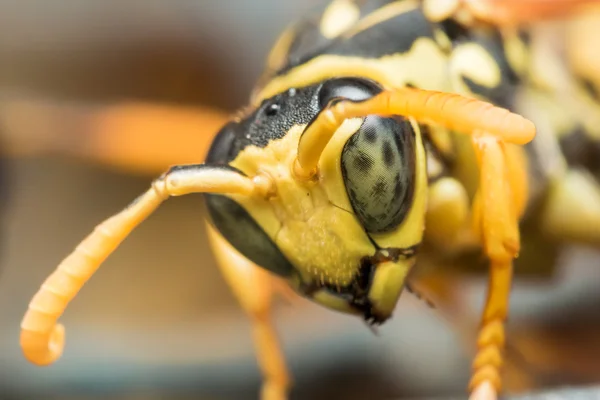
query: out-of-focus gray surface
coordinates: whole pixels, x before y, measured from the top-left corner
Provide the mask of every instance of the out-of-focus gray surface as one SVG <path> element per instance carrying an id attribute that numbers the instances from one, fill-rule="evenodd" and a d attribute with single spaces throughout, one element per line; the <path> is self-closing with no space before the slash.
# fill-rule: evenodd
<path id="1" fill-rule="evenodd" d="M 550 391 L 545 391 L 529 395 L 517 396 L 511 398 L 515 400 L 595 400 L 600 399 L 600 387 L 580 388 L 573 387 L 575 388 L 566 388 Z"/>
<path id="2" fill-rule="evenodd" d="M 501 397 L 501 400 L 596 400 L 600 399 L 600 387 L 596 386 L 590 387 L 568 387 L 551 390 L 542 391 L 524 395 L 506 396 Z M 449 400 L 451 399 L 440 397 L 432 397 L 425 399 L 420 397 L 419 400 Z M 464 397 L 456 397 L 451 400 L 464 400 Z M 417 398 L 405 398 L 402 400 L 417 400 Z"/>

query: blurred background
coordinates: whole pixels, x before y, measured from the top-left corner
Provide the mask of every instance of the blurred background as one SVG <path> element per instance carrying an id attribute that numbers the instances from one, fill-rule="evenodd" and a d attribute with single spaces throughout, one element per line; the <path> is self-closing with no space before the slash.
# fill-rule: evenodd
<path id="1" fill-rule="evenodd" d="M 0 399 L 256 399 L 261 378 L 255 360 L 249 324 L 218 271 L 207 244 L 200 197 L 188 196 L 167 202 L 125 241 L 70 305 L 62 319 L 67 328 L 66 350 L 60 361 L 46 369 L 32 366 L 22 357 L 18 341 L 20 321 L 34 292 L 55 267 L 97 224 L 126 205 L 170 164 L 202 161 L 210 140 L 232 110 L 244 105 L 274 40 L 289 22 L 324 2 L 316 0 L 259 1 L 119 0 L 0 0 L 0 213 Z M 402 297 L 394 318 L 375 335 L 357 319 L 331 312 L 304 301 L 277 305 L 276 321 L 294 380 L 294 399 L 363 399 L 462 396 L 469 377 L 474 332 L 484 295 L 484 274 L 455 281 L 462 309 L 447 314 L 442 306 L 433 309 L 409 293 Z M 515 393 L 573 385 L 586 386 L 600 382 L 600 279 L 598 251 L 568 247 L 558 255 L 559 264 L 542 277 L 517 279 L 512 300 L 507 388 Z M 568 27 L 579 34 L 600 21 L 589 13 Z"/>

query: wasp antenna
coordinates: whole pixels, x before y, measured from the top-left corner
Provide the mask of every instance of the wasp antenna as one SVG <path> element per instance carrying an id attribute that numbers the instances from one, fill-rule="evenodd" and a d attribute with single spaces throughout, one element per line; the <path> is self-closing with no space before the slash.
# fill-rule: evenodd
<path id="1" fill-rule="evenodd" d="M 495 106 L 490 103 L 457 94 L 411 88 L 385 91 L 378 95 L 362 102 L 347 102 L 341 110 L 333 110 L 334 114 L 343 115 L 347 118 L 368 114 L 393 115 L 398 115 L 415 118 L 419 122 L 440 125 L 450 130 L 465 134 L 471 134 L 477 131 L 485 132 L 507 142 L 522 145 L 531 141 L 535 136 L 536 130 L 534 124 L 527 119 L 506 109 Z M 339 103 L 333 107 L 340 107 Z"/>
<path id="2" fill-rule="evenodd" d="M 330 140 L 337 130 L 348 117 L 345 116 L 343 105 L 347 102 L 337 98 L 331 101 L 311 122 L 305 129 L 300 138 L 298 146 L 298 154 L 293 166 L 293 172 L 296 177 L 302 179 L 309 179 L 315 175 L 317 171 L 317 165 L 323 151 Z"/>
<path id="3" fill-rule="evenodd" d="M 43 365 L 51 364 L 61 356 L 64 346 L 64 327 L 57 322 L 69 303 L 104 261 L 137 226 L 156 210 L 161 203 L 171 196 L 177 196 L 193 193 L 214 193 L 250 195 L 263 192 L 265 187 L 257 187 L 251 179 L 232 168 L 203 165 L 176 166 L 154 181 L 151 188 L 121 212 L 104 221 L 66 257 L 46 280 L 31 301 L 21 324 L 21 333 L 20 342 L 25 357 L 34 364 Z"/>
<path id="4" fill-rule="evenodd" d="M 388 90 L 366 100 L 356 101 L 345 99 L 333 99 L 304 130 L 298 146 L 298 155 L 293 166 L 294 175 L 301 179 L 309 179 L 317 173 L 317 166 L 322 152 L 334 134 L 345 120 L 369 115 L 392 116 L 397 115 L 414 119 L 421 123 L 439 125 L 454 131 L 465 134 L 480 132 L 493 135 L 506 142 L 522 145 L 532 141 L 536 132 L 534 124 L 522 116 L 480 100 L 455 94 L 412 88 L 402 88 L 403 89 Z"/>

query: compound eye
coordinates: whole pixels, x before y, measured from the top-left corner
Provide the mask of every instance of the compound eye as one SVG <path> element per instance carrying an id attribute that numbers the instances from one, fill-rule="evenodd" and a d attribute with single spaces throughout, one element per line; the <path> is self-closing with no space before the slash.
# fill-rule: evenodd
<path id="1" fill-rule="evenodd" d="M 332 99 L 341 98 L 357 101 L 365 100 L 382 92 L 383 88 L 373 81 L 360 78 L 337 78 L 326 81 L 322 86 L 319 92 L 319 106 L 322 110 L 329 104 Z"/>
<path id="2" fill-rule="evenodd" d="M 398 227 L 405 218 L 412 204 L 416 175 L 415 133 L 410 122 L 402 117 L 384 118 L 371 114 L 364 121 L 360 128 L 346 143 L 342 151 L 341 164 L 344 182 L 349 199 L 355 213 L 366 231 L 370 233 L 386 233 Z"/>
<path id="3" fill-rule="evenodd" d="M 244 130 L 238 122 L 228 122 L 218 133 L 215 137 L 211 145 L 206 158 L 207 163 L 216 165 L 225 164 L 234 159 L 240 149 L 239 137 L 243 137 Z"/>

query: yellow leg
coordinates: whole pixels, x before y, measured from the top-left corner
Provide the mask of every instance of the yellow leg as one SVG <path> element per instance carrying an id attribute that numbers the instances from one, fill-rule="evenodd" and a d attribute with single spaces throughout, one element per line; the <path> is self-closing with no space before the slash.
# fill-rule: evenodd
<path id="1" fill-rule="evenodd" d="M 261 400 L 282 400 L 287 398 L 287 394 L 290 384 L 290 380 L 285 361 L 271 317 L 271 307 L 274 289 L 274 278 L 265 270 L 256 265 L 241 255 L 227 242 L 220 235 L 212 226 L 208 225 L 209 239 L 217 260 L 226 280 L 243 308 L 250 318 L 253 326 L 253 332 L 258 361 L 264 377 L 264 381 L 261 393 Z"/>
<path id="2" fill-rule="evenodd" d="M 507 317 L 512 277 L 513 259 L 518 255 L 520 246 L 518 222 L 523 205 L 520 201 L 525 187 L 524 181 L 508 174 L 518 169 L 515 165 L 508 164 L 517 160 L 507 156 L 507 145 L 493 135 L 474 135 L 473 141 L 480 166 L 480 175 L 479 200 L 474 211 L 476 225 L 475 230 L 479 232 L 483 240 L 484 248 L 490 260 L 490 272 L 487 297 L 477 344 L 479 350 L 473 364 L 474 371 L 470 385 L 472 400 L 494 399 L 501 386 L 500 368 L 503 362 L 503 351 L 505 340 L 504 323 Z"/>

